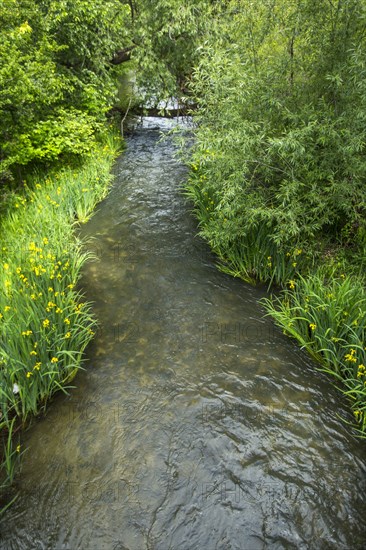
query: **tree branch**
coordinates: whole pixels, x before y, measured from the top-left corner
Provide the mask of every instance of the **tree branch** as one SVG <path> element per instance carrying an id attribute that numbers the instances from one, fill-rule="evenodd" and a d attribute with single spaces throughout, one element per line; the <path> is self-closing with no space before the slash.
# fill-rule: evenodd
<path id="1" fill-rule="evenodd" d="M 137 47 L 136 45 L 131 45 L 120 50 L 115 53 L 113 58 L 110 62 L 114 65 L 116 65 L 129 61 L 131 57 L 131 51 Z"/>

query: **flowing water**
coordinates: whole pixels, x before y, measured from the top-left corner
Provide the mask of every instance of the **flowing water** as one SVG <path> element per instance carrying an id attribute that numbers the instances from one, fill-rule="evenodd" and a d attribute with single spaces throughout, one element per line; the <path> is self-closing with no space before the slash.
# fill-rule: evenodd
<path id="1" fill-rule="evenodd" d="M 366 546 L 365 444 L 353 437 L 338 415 L 350 418 L 337 392 L 297 347 L 276 329 L 257 303 L 264 292 L 218 272 L 205 244 L 195 237 L 196 225 L 179 189 L 187 173 L 175 158 L 171 140 L 159 142 L 160 133 L 174 123 L 147 118 L 128 141 L 128 150 L 117 163 L 114 188 L 81 233 L 95 237 L 90 246 L 98 258 L 84 268 L 83 285 L 102 325 L 88 351 L 89 361 L 69 396 L 57 395 L 48 413 L 25 434 L 26 452 L 19 482 L 20 497 L 1 519 L 1 549 L 142 550 L 360 549 Z"/>

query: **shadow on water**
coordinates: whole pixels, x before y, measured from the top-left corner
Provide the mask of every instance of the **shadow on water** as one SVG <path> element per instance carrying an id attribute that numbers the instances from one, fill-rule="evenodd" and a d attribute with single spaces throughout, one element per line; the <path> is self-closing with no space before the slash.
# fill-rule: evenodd
<path id="1" fill-rule="evenodd" d="M 83 283 L 88 299 L 93 300 L 101 326 L 88 352 L 87 369 L 76 379 L 77 387 L 67 396 L 58 395 L 45 418 L 36 423 L 26 435 L 27 450 L 20 479 L 20 498 L 2 519 L 2 549 L 158 550 L 357 549 L 364 548 L 366 500 L 364 444 L 353 437 L 338 416 L 348 417 L 330 381 L 317 372 L 310 361 L 264 317 L 258 302 L 263 293 L 217 271 L 207 247 L 195 236 L 196 226 L 179 190 L 187 171 L 174 157 L 174 147 L 170 139 L 159 142 L 160 131 L 168 130 L 174 122 L 147 118 L 130 138 L 127 151 L 116 164 L 117 177 L 112 191 L 83 230 L 83 236 L 93 236 L 91 247 L 98 259 L 84 268 Z"/>

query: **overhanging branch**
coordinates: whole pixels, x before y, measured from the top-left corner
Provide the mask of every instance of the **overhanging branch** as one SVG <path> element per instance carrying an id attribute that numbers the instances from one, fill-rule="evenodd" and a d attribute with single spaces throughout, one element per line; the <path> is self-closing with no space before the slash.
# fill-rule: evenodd
<path id="1" fill-rule="evenodd" d="M 117 65 L 126 62 L 130 60 L 132 50 L 136 48 L 136 45 L 131 45 L 120 50 L 115 53 L 113 58 L 110 62 L 114 65 Z"/>

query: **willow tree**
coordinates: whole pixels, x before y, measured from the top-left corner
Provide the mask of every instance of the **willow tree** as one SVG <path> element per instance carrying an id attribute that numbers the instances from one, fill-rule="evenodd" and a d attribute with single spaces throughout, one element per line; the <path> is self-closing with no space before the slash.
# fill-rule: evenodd
<path id="1" fill-rule="evenodd" d="M 128 7 L 130 17 L 127 26 L 130 43 L 123 43 L 123 47 L 116 51 L 112 61 L 116 65 L 131 59 L 135 62 L 137 80 L 140 88 L 144 90 L 146 97 L 158 99 L 181 95 L 187 91 L 187 81 L 190 77 L 193 69 L 199 58 L 198 48 L 206 38 L 212 27 L 214 18 L 217 11 L 214 3 L 207 0 L 122 0 L 123 7 Z"/>
<path id="2" fill-rule="evenodd" d="M 262 259 L 254 271 L 262 265 L 264 279 L 269 275 L 273 255 L 284 257 L 295 248 L 308 250 L 310 255 L 336 255 L 340 244 L 346 244 L 354 256 L 362 257 L 366 241 L 366 191 L 365 187 L 366 99 L 366 4 L 357 0 L 260 0 L 254 3 L 247 0 L 222 2 L 221 37 L 219 41 L 208 41 L 201 51 L 201 58 L 195 72 L 193 90 L 200 105 L 195 153 L 196 177 L 192 178 L 191 193 L 195 200 L 202 220 L 202 231 L 217 251 L 232 258 L 257 248 Z"/>

